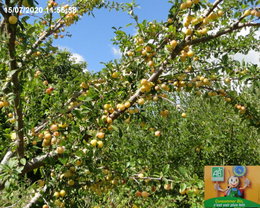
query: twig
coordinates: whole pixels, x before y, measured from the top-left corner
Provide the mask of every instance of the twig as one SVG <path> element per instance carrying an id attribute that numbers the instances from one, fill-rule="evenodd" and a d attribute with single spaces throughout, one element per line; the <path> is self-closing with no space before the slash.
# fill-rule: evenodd
<path id="1" fill-rule="evenodd" d="M 137 180 L 137 179 L 148 180 L 154 180 L 161 181 L 165 179 L 166 180 L 172 182 L 174 182 L 174 180 L 161 177 L 160 178 L 150 177 L 143 177 L 133 176 L 129 178 L 133 179 L 139 183 Z"/>
<path id="2" fill-rule="evenodd" d="M 23 207 L 25 208 L 30 208 L 33 204 L 37 202 L 40 197 L 42 196 L 41 192 L 36 193 L 35 195 L 26 206 Z M 47 188 L 46 184 L 42 190 L 44 192 L 45 192 Z"/>
<path id="3" fill-rule="evenodd" d="M 210 13 L 214 11 L 214 9 L 224 0 L 216 0 L 213 5 L 211 9 L 206 13 L 205 17 L 207 17 Z"/>

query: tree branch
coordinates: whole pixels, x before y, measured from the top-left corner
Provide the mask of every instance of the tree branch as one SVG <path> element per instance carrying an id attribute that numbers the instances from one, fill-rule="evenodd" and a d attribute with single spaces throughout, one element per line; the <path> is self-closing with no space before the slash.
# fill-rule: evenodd
<path id="1" fill-rule="evenodd" d="M 13 151 L 9 149 L 2 160 L 0 164 L 3 165 L 5 165 L 12 156 L 13 156 L 14 152 Z M 1 173 L 1 168 L 0 171 Z"/>
<path id="2" fill-rule="evenodd" d="M 0 15 L 1 13 L 3 17 L 6 18 L 8 17 L 7 13 L 4 11 L 3 6 L 4 6 L 0 1 Z"/>
<path id="3" fill-rule="evenodd" d="M 11 80 L 14 86 L 13 87 L 13 92 L 15 96 L 14 99 L 14 111 L 16 120 L 17 127 L 16 125 L 17 143 L 18 146 L 17 151 L 20 158 L 24 157 L 24 135 L 23 128 L 24 126 L 23 119 L 22 104 L 20 94 L 20 89 L 21 91 L 18 69 L 16 57 L 16 50 L 15 45 L 17 28 L 17 24 L 13 25 L 9 24 L 7 24 L 8 39 L 8 43 L 9 63 L 9 69 L 10 71 L 14 71 L 16 72 L 12 75 Z"/>
<path id="4" fill-rule="evenodd" d="M 34 169 L 38 168 L 45 164 L 46 160 L 51 159 L 56 159 L 58 158 L 58 154 L 54 151 L 51 152 L 44 155 L 38 156 L 32 159 L 28 162 L 25 164 L 24 168 L 21 173 L 21 175 L 23 175 L 33 170 Z"/>
<path id="5" fill-rule="evenodd" d="M 30 208 L 33 204 L 37 202 L 42 195 L 41 192 L 37 192 L 35 195 L 26 206 L 23 207 L 26 208 Z M 45 192 L 47 188 L 46 184 L 43 188 L 42 192 Z"/>
<path id="6" fill-rule="evenodd" d="M 205 17 L 207 17 L 210 13 L 214 11 L 214 9 L 224 0 L 216 0 L 213 5 L 211 9 L 206 13 Z"/>
<path id="7" fill-rule="evenodd" d="M 260 27 L 260 23 L 251 23 L 253 22 L 248 23 L 238 24 L 237 21 L 234 25 L 229 28 L 226 29 L 222 31 L 217 32 L 215 35 L 211 35 L 204 37 L 192 40 L 189 41 L 184 44 L 187 45 L 193 45 L 198 44 L 200 43 L 209 41 L 219 37 L 228 33 L 230 33 L 236 30 L 241 29 L 245 27 L 253 26 L 254 27 Z"/>

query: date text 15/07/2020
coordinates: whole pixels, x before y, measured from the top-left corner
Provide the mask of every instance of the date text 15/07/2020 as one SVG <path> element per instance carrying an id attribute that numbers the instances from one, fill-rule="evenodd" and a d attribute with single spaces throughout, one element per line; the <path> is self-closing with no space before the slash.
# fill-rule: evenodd
<path id="1" fill-rule="evenodd" d="M 77 8 L 75 7 L 70 7 L 66 8 L 62 7 L 49 8 L 37 7 L 5 7 L 4 9 L 6 13 L 16 13 L 29 14 L 36 13 L 34 14 L 45 13 L 62 13 L 66 14 L 71 13 L 75 13 L 77 12 Z"/>

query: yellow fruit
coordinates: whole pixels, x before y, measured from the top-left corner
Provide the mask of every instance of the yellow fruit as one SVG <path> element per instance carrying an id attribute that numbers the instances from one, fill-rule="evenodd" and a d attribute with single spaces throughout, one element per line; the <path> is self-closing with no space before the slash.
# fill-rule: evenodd
<path id="1" fill-rule="evenodd" d="M 68 178 L 72 176 L 73 175 L 71 171 L 69 170 L 67 171 L 63 174 L 63 177 Z"/>
<path id="2" fill-rule="evenodd" d="M 66 191 L 65 190 L 61 190 L 59 193 L 61 197 L 64 197 L 66 195 Z"/>
<path id="3" fill-rule="evenodd" d="M 161 132 L 159 131 L 157 131 L 153 134 L 156 134 L 154 135 L 158 137 L 161 136 Z"/>
<path id="4" fill-rule="evenodd" d="M 86 83 L 84 82 L 83 81 L 80 85 L 81 88 L 86 89 L 88 87 Z"/>
<path id="5" fill-rule="evenodd" d="M 227 84 L 229 84 L 231 81 L 231 79 L 227 78 L 223 81 Z"/>
<path id="6" fill-rule="evenodd" d="M 165 190 L 170 190 L 171 188 L 171 184 L 165 184 L 164 187 Z"/>
<path id="7" fill-rule="evenodd" d="M 117 180 L 113 180 L 112 179 L 111 184 L 115 185 L 119 182 Z"/>
<path id="8" fill-rule="evenodd" d="M 191 1 L 195 4 L 199 3 L 200 0 L 193 0 Z"/>
<path id="9" fill-rule="evenodd" d="M 181 11 L 182 10 L 187 8 L 187 3 L 182 3 L 180 6 Z"/>
<path id="10" fill-rule="evenodd" d="M 192 34 L 192 30 L 188 28 L 186 29 L 184 29 L 183 32 L 186 36 L 187 34 L 187 36 Z"/>
<path id="11" fill-rule="evenodd" d="M 97 142 L 98 148 L 102 148 L 104 145 L 102 141 L 99 141 Z"/>
<path id="12" fill-rule="evenodd" d="M 179 190 L 179 193 L 182 195 L 186 194 L 186 189 L 182 190 Z"/>
<path id="13" fill-rule="evenodd" d="M 57 137 L 61 134 L 57 131 L 56 131 L 52 134 L 56 137 Z"/>
<path id="14" fill-rule="evenodd" d="M 198 30 L 198 34 L 203 35 L 207 34 L 208 30 L 207 28 L 202 28 L 204 29 Z"/>
<path id="15" fill-rule="evenodd" d="M 80 166 L 82 163 L 82 161 L 81 160 L 77 160 L 75 164 L 76 166 Z"/>
<path id="16" fill-rule="evenodd" d="M 60 206 L 62 202 L 59 200 L 55 200 L 54 203 L 55 205 L 60 207 Z"/>
<path id="17" fill-rule="evenodd" d="M 188 27 L 190 24 L 190 22 L 186 22 L 188 21 L 184 22 L 184 27 Z"/>
<path id="18" fill-rule="evenodd" d="M 148 83 L 147 79 L 142 79 L 141 81 L 141 85 L 147 85 Z"/>
<path id="19" fill-rule="evenodd" d="M 190 50 L 190 51 L 187 52 L 187 56 L 190 57 L 194 56 L 195 53 L 194 52 Z"/>
<path id="20" fill-rule="evenodd" d="M 10 24 L 15 24 L 19 21 L 18 20 L 16 16 L 10 16 L 9 19 L 8 19 Z"/>
<path id="21" fill-rule="evenodd" d="M 110 124 L 114 121 L 113 120 L 112 118 L 108 116 L 106 119 L 106 122 Z"/>
<path id="22" fill-rule="evenodd" d="M 185 21 L 190 23 L 194 17 L 190 15 L 188 15 L 185 20 Z"/>
<path id="23" fill-rule="evenodd" d="M 135 53 L 131 51 L 127 51 L 126 55 L 127 54 L 129 56 L 133 56 L 134 54 Z"/>
<path id="24" fill-rule="evenodd" d="M 125 108 L 129 108 L 131 105 L 132 104 L 128 101 L 124 104 Z"/>
<path id="25" fill-rule="evenodd" d="M 218 14 L 219 17 L 223 16 L 224 13 L 223 10 L 218 10 L 217 14 Z"/>
<path id="26" fill-rule="evenodd" d="M 193 59 L 194 61 L 198 61 L 199 59 L 199 57 L 194 57 Z"/>
<path id="27" fill-rule="evenodd" d="M 144 98 L 139 98 L 141 99 L 138 99 L 137 103 L 140 105 L 143 105 L 145 102 Z"/>
<path id="28" fill-rule="evenodd" d="M 51 139 L 52 135 L 50 133 L 46 133 L 45 135 L 44 133 L 44 139 L 49 140 Z"/>
<path id="29" fill-rule="evenodd" d="M 141 194 L 141 196 L 145 198 L 149 197 L 149 193 L 145 191 L 144 190 Z"/>
<path id="30" fill-rule="evenodd" d="M 48 85 L 48 81 L 46 80 L 42 82 L 44 83 L 43 84 L 47 86 Z"/>
<path id="31" fill-rule="evenodd" d="M 182 113 L 181 115 L 184 119 L 185 117 L 186 119 L 187 115 L 186 113 Z"/>
<path id="32" fill-rule="evenodd" d="M 112 78 L 118 78 L 119 76 L 119 72 L 113 72 L 112 74 Z"/>
<path id="33" fill-rule="evenodd" d="M 225 98 L 226 103 L 227 102 L 231 102 L 231 98 Z"/>
<path id="34" fill-rule="evenodd" d="M 158 101 L 159 100 L 158 96 L 154 96 L 153 99 L 153 101 Z"/>
<path id="35" fill-rule="evenodd" d="M 58 198 L 60 195 L 60 193 L 59 192 L 55 192 L 54 195 L 54 197 Z"/>
<path id="36" fill-rule="evenodd" d="M 0 108 L 4 107 L 4 102 L 2 101 L 0 101 Z"/>
<path id="37" fill-rule="evenodd" d="M 172 49 L 176 48 L 176 47 L 178 43 L 176 40 L 172 40 L 170 43 L 170 45 L 172 48 Z"/>
<path id="38" fill-rule="evenodd" d="M 244 11 L 244 12 L 243 16 L 247 16 L 251 14 L 251 10 L 248 10 Z"/>
<path id="39" fill-rule="evenodd" d="M 60 146 L 56 148 L 56 152 L 59 154 L 63 154 L 65 150 L 65 147 L 61 146 Z"/>
<path id="40" fill-rule="evenodd" d="M 209 23 L 209 18 L 206 17 L 203 21 L 204 26 L 205 25 Z"/>
<path id="41" fill-rule="evenodd" d="M 94 148 L 97 144 L 97 141 L 98 140 L 94 139 L 90 141 L 90 143 Z"/>
<path id="42" fill-rule="evenodd" d="M 190 8 L 192 6 L 193 2 L 190 0 L 189 0 L 186 2 L 187 8 Z"/>
<path id="43" fill-rule="evenodd" d="M 152 51 L 152 48 L 150 46 L 146 46 L 145 49 L 145 51 L 149 52 L 148 53 Z"/>
<path id="44" fill-rule="evenodd" d="M 52 130 L 53 132 L 58 130 L 58 125 L 54 124 L 52 124 L 50 128 L 51 132 Z"/>
<path id="45" fill-rule="evenodd" d="M 193 188 L 192 190 L 194 194 L 198 195 L 199 193 L 199 192 L 198 188 Z"/>
<path id="46" fill-rule="evenodd" d="M 64 9 L 68 9 L 69 7 L 69 5 L 67 4 L 63 6 Z"/>
<path id="47" fill-rule="evenodd" d="M 143 38 L 139 37 L 135 39 L 135 41 L 137 44 L 141 44 L 145 42 L 144 41 Z"/>
<path id="48" fill-rule="evenodd" d="M 155 64 L 152 60 L 147 63 L 147 64 L 149 67 L 153 67 Z"/>
<path id="49" fill-rule="evenodd" d="M 117 107 L 118 110 L 123 111 L 125 110 L 125 105 L 123 104 L 118 104 Z"/>
<path id="50" fill-rule="evenodd" d="M 11 118 L 13 117 L 13 114 L 12 113 L 8 113 L 8 117 Z"/>
<path id="51" fill-rule="evenodd" d="M 42 206 L 42 208 L 49 208 L 49 206 L 45 204 L 45 205 Z"/>
<path id="52" fill-rule="evenodd" d="M 169 18 L 168 18 L 167 22 L 170 24 L 173 23 L 173 19 Z"/>
<path id="53" fill-rule="evenodd" d="M 96 135 L 97 138 L 102 139 L 104 138 L 105 134 L 106 133 L 100 132 L 99 131 Z"/>
<path id="54" fill-rule="evenodd" d="M 3 101 L 2 105 L 4 105 L 1 107 L 8 107 L 9 106 L 9 102 L 7 101 Z"/>
<path id="55" fill-rule="evenodd" d="M 68 185 L 73 186 L 75 184 L 74 180 L 70 179 L 68 182 Z"/>
<path id="56" fill-rule="evenodd" d="M 107 110 L 112 107 L 111 106 L 110 104 L 105 104 L 104 107 L 105 110 Z"/>

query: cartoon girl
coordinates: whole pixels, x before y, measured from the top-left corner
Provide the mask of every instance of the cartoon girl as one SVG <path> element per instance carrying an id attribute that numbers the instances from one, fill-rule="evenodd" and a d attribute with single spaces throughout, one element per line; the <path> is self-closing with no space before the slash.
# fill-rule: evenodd
<path id="1" fill-rule="evenodd" d="M 225 192 L 225 196 L 234 197 L 238 197 L 243 198 L 244 194 L 244 189 L 245 189 L 249 186 L 250 182 L 249 179 L 246 178 L 244 182 L 245 185 L 242 187 L 238 186 L 240 185 L 240 182 L 239 177 L 235 176 L 231 176 L 228 180 L 228 187 L 226 189 L 222 189 L 218 183 L 214 185 L 215 189 L 222 192 Z"/>

